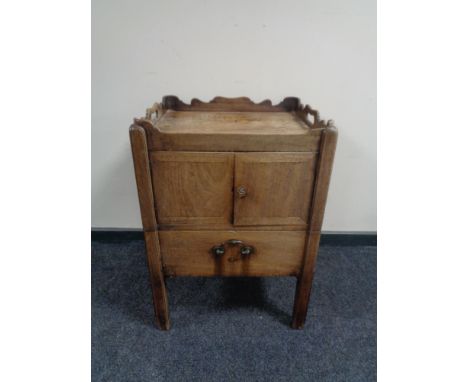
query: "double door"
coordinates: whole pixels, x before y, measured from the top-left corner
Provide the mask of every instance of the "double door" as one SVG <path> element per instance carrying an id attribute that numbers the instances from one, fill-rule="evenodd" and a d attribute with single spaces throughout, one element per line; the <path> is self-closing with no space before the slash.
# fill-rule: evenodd
<path id="1" fill-rule="evenodd" d="M 286 225 L 303 226 L 307 225 L 315 175 L 316 153 L 255 152 L 251 153 L 202 152 L 173 152 L 159 151 L 151 153 L 151 168 L 158 223 L 162 225 L 213 225 L 213 227 L 231 225 L 238 227 L 246 226 L 279 226 Z"/>

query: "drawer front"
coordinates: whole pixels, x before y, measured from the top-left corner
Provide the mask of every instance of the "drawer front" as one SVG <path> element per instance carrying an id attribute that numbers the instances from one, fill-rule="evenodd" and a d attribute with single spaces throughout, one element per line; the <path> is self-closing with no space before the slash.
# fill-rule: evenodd
<path id="1" fill-rule="evenodd" d="M 295 276 L 301 270 L 306 235 L 304 231 L 173 231 L 160 231 L 160 247 L 165 274 L 169 276 L 260 276 L 288 275 Z"/>

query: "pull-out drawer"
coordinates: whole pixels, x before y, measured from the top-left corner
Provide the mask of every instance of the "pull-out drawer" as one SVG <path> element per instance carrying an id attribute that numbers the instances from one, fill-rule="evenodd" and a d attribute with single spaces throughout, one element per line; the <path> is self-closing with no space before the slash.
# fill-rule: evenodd
<path id="1" fill-rule="evenodd" d="M 252 276 L 297 275 L 302 265 L 302 261 L 306 235 L 305 231 L 180 231 L 159 231 L 160 243 L 164 271 L 167 276 Z"/>

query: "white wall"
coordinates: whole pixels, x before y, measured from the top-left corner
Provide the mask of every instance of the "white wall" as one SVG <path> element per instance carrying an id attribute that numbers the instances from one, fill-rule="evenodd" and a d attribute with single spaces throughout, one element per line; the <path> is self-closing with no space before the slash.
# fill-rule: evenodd
<path id="1" fill-rule="evenodd" d="M 128 129 L 133 117 L 143 115 L 146 108 L 166 94 L 174 94 L 186 102 L 195 97 L 207 101 L 218 95 L 230 97 L 248 96 L 257 102 L 269 98 L 276 103 L 286 96 L 297 96 L 319 110 L 323 119 L 334 119 L 339 131 L 339 140 L 323 230 L 336 231 L 376 231 L 376 0 L 369 0 L 233 1 L 207 0 L 199 1 L 111 0 L 92 0 L 92 227 L 141 228 L 128 135 Z"/>

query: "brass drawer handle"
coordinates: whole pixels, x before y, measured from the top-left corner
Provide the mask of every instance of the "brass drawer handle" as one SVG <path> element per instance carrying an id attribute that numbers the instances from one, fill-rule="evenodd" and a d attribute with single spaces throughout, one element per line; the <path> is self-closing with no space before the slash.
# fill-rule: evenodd
<path id="1" fill-rule="evenodd" d="M 226 240 L 226 244 L 233 246 L 237 245 L 241 245 L 244 243 L 240 240 L 236 239 L 231 239 L 227 241 Z"/>
<path id="2" fill-rule="evenodd" d="M 216 256 L 217 257 L 224 255 L 226 251 L 225 247 L 228 246 L 238 246 L 240 247 L 239 252 L 239 254 L 243 257 L 249 256 L 255 252 L 255 248 L 253 246 L 246 244 L 242 241 L 237 239 L 231 239 L 220 244 L 213 246 L 211 249 L 212 254 Z"/>
<path id="3" fill-rule="evenodd" d="M 239 251 L 242 256 L 248 256 L 254 253 L 254 247 L 246 245 L 240 248 L 240 251 Z"/>
<path id="4" fill-rule="evenodd" d="M 220 244 L 222 245 L 217 245 L 212 247 L 211 252 L 212 250 L 213 255 L 218 256 L 216 257 L 224 255 L 225 251 L 224 245 Z"/>

